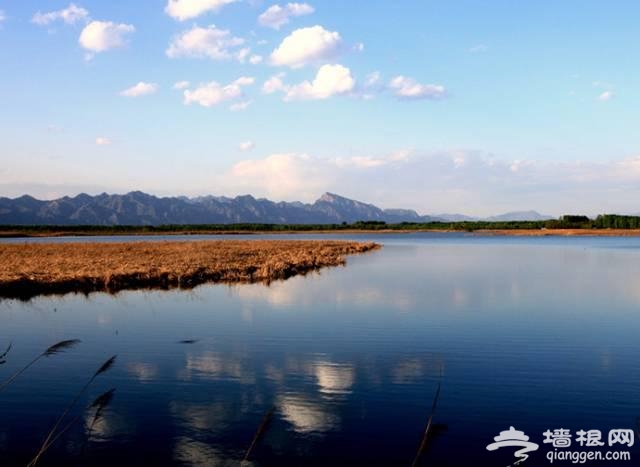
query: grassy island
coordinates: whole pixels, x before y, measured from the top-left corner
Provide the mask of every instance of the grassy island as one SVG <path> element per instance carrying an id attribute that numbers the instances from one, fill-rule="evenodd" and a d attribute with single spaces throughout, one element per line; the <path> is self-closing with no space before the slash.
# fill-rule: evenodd
<path id="1" fill-rule="evenodd" d="M 0 297 L 27 299 L 36 295 L 102 291 L 115 292 L 126 289 L 153 288 L 191 288 L 207 282 L 268 282 L 310 272 L 324 267 L 344 265 L 346 255 L 370 251 L 381 247 L 374 243 L 323 240 L 305 241 L 256 240 L 248 241 L 221 240 L 217 241 L 163 241 L 92 243 L 0 244 Z"/>

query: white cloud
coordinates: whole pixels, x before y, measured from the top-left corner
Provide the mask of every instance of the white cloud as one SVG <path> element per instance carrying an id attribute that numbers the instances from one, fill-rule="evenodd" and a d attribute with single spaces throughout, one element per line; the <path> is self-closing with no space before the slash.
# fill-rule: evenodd
<path id="1" fill-rule="evenodd" d="M 251 49 L 247 47 L 245 47 L 236 52 L 235 56 L 237 60 L 241 63 L 245 63 L 245 62 L 247 58 L 250 54 L 251 53 Z"/>
<path id="2" fill-rule="evenodd" d="M 232 112 L 237 112 L 246 110 L 252 103 L 252 101 L 250 100 L 245 100 L 247 101 L 243 101 L 235 103 L 229 106 L 229 110 L 234 111 Z"/>
<path id="3" fill-rule="evenodd" d="M 249 62 L 254 65 L 260 64 L 263 60 L 263 57 L 259 55 L 253 55 L 249 58 Z"/>
<path id="4" fill-rule="evenodd" d="M 334 57 L 339 53 L 342 43 L 341 35 L 337 32 L 332 32 L 325 30 L 322 26 L 316 25 L 316 26 L 299 29 L 294 31 L 282 41 L 280 45 L 271 53 L 271 64 L 278 66 L 289 66 L 293 68 L 298 68 L 310 63 L 315 63 L 325 61 Z"/>
<path id="5" fill-rule="evenodd" d="M 190 86 L 190 82 L 185 80 L 181 81 L 176 82 L 173 86 L 173 89 L 180 90 L 182 90 L 187 88 Z"/>
<path id="6" fill-rule="evenodd" d="M 128 97 L 136 97 L 153 94 L 158 90 L 159 86 L 154 83 L 147 83 L 142 81 L 129 88 L 124 90 L 119 93 L 121 96 Z"/>
<path id="7" fill-rule="evenodd" d="M 249 190 L 255 193 L 279 199 L 285 198 L 294 199 L 298 196 L 309 199 L 321 192 L 326 182 L 325 177 L 319 175 L 314 159 L 307 155 L 290 153 L 270 155 L 264 159 L 244 160 L 234 165 L 224 177 L 225 183 L 231 182 L 237 190 L 242 191 Z"/>
<path id="8" fill-rule="evenodd" d="M 64 9 L 46 13 L 42 13 L 39 11 L 33 16 L 31 22 L 40 25 L 47 25 L 57 20 L 61 20 L 68 24 L 74 24 L 80 21 L 87 21 L 89 17 L 89 13 L 86 9 L 79 7 L 73 3 L 70 3 L 68 7 Z"/>
<path id="9" fill-rule="evenodd" d="M 355 81 L 349 69 L 339 64 L 333 65 L 326 64 L 320 67 L 313 82 L 306 81 L 288 88 L 284 99 L 288 101 L 295 100 L 302 100 L 325 99 L 337 95 L 342 95 L 351 92 L 355 86 Z"/>
<path id="10" fill-rule="evenodd" d="M 169 0 L 165 9 L 166 14 L 179 21 L 183 21 L 194 18 L 208 12 L 216 12 L 225 5 L 233 3 L 238 0 Z"/>
<path id="11" fill-rule="evenodd" d="M 400 207 L 413 208 L 423 213 L 454 212 L 483 215 L 526 209 L 537 209 L 543 213 L 556 215 L 584 210 L 589 214 L 620 211 L 637 212 L 637 205 L 633 201 L 639 195 L 640 169 L 640 156 L 609 162 L 555 162 L 520 159 L 499 159 L 491 155 L 476 151 L 459 149 L 435 153 L 420 153 L 401 151 L 384 155 L 365 154 L 347 157 L 318 157 L 305 154 L 279 153 L 258 159 L 250 159 L 239 162 L 214 180 L 227 193 L 241 193 L 249 191 L 255 196 L 264 196 L 274 199 L 312 201 L 325 191 L 331 191 L 385 207 Z M 417 199 L 429 200 L 423 203 Z"/>
<path id="12" fill-rule="evenodd" d="M 284 83 L 282 79 L 285 75 L 285 73 L 279 73 L 271 77 L 265 81 L 262 87 L 262 92 L 266 94 L 272 94 L 279 91 L 286 92 L 288 88 Z"/>
<path id="13" fill-rule="evenodd" d="M 255 83 L 255 78 L 251 77 L 241 77 L 236 80 L 233 84 L 236 84 L 240 86 L 247 86 L 251 85 Z"/>
<path id="14" fill-rule="evenodd" d="M 0 10 L 0 23 L 4 22 L 6 20 L 6 16 L 3 10 Z"/>
<path id="15" fill-rule="evenodd" d="M 79 40 L 80 45 L 84 48 L 94 53 L 102 52 L 108 50 L 125 46 L 127 42 L 126 37 L 135 31 L 135 27 L 127 24 L 118 24 L 108 21 L 91 21 L 82 31 Z"/>
<path id="16" fill-rule="evenodd" d="M 282 26 L 289 23 L 290 17 L 295 17 L 312 14 L 314 12 L 314 8 L 310 5 L 305 3 L 289 3 L 282 7 L 277 4 L 270 7 L 263 13 L 259 16 L 258 21 L 261 25 L 278 30 Z"/>
<path id="17" fill-rule="evenodd" d="M 228 30 L 219 29 L 214 24 L 206 28 L 195 26 L 179 35 L 174 38 L 166 51 L 166 55 L 171 58 L 187 57 L 190 58 L 209 58 L 213 60 L 224 60 L 232 58 L 235 52 L 237 58 L 241 58 L 237 51 L 231 50 L 245 43 L 244 39 L 232 36 Z"/>
<path id="18" fill-rule="evenodd" d="M 99 146 L 104 146 L 109 145 L 111 144 L 111 140 L 105 137 L 97 137 L 95 140 L 95 144 Z"/>
<path id="19" fill-rule="evenodd" d="M 614 96 L 614 95 L 613 91 L 605 91 L 603 92 L 596 98 L 600 101 L 607 101 L 611 100 Z"/>
<path id="20" fill-rule="evenodd" d="M 406 100 L 432 99 L 440 99 L 446 97 L 446 90 L 443 85 L 429 84 L 420 84 L 412 78 L 399 75 L 395 77 L 390 81 L 389 86 L 396 97 Z"/>
<path id="21" fill-rule="evenodd" d="M 204 107 L 211 107 L 228 101 L 232 101 L 243 97 L 242 87 L 250 85 L 255 82 L 254 78 L 242 77 L 227 85 L 222 85 L 214 81 L 201 85 L 193 90 L 184 90 L 184 101 L 185 105 L 196 103 Z"/>
<path id="22" fill-rule="evenodd" d="M 254 142 L 252 141 L 243 141 L 245 142 L 241 142 L 238 147 L 239 150 L 244 152 L 253 150 L 255 147 L 256 146 Z"/>

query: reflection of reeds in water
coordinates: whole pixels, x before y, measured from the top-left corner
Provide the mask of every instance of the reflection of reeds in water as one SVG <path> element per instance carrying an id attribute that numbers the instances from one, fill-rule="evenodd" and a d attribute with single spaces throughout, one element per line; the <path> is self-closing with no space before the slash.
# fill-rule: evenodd
<path id="1" fill-rule="evenodd" d="M 7 348 L 4 353 L 0 355 L 0 365 L 6 363 L 6 357 L 10 351 L 12 347 L 12 342 L 10 342 Z"/>
<path id="2" fill-rule="evenodd" d="M 252 452 L 255 447 L 262 436 L 263 436 L 267 429 L 270 421 L 275 410 L 275 406 L 272 406 L 267 412 L 263 418 L 261 423 L 241 463 L 243 465 L 248 462 Z"/>
<path id="3" fill-rule="evenodd" d="M 113 388 L 98 397 L 94 401 L 89 408 L 91 409 L 95 409 L 94 416 L 88 430 L 87 435 L 87 439 L 90 439 L 93 429 L 95 425 L 101 417 L 103 412 L 106 408 L 111 402 L 114 396 L 115 388 Z"/>
<path id="4" fill-rule="evenodd" d="M 412 467 L 416 467 L 423 453 L 427 446 L 433 426 L 433 419 L 435 414 L 436 408 L 440 393 L 441 387 L 441 381 L 439 381 L 437 387 L 436 393 L 435 393 L 430 414 L 423 435 L 421 442 L 415 457 L 412 464 Z M 440 369 L 440 380 L 442 377 L 442 366 Z"/>
<path id="5" fill-rule="evenodd" d="M 114 355 L 102 364 L 100 367 L 92 376 L 66 408 L 53 427 L 49 432 L 45 440 L 36 455 L 27 467 L 32 467 L 36 465 L 42 455 L 53 443 L 56 438 L 69 428 L 66 428 L 57 432 L 58 428 L 70 411 L 76 404 L 80 398 L 99 375 L 109 370 L 115 363 L 116 356 Z M 102 400 L 103 402 L 110 402 L 110 397 L 106 396 Z M 99 397 L 95 402 L 100 406 Z"/>
<path id="6" fill-rule="evenodd" d="M 10 384 L 19 376 L 39 360 L 44 357 L 51 357 L 71 348 L 80 343 L 81 341 L 77 339 L 73 339 L 71 340 L 67 340 L 61 341 L 51 346 L 32 360 L 8 379 L 4 383 L 0 384 L 0 392 Z M 11 343 L 9 347 L 3 356 L 5 356 L 11 348 Z"/>
<path id="7" fill-rule="evenodd" d="M 87 407 L 87 410 L 94 410 L 94 416 L 87 432 L 87 437 L 81 451 L 81 455 L 84 453 L 86 445 L 90 439 L 93 428 L 102 416 L 104 411 L 108 406 L 113 398 L 115 392 L 115 388 L 112 388 L 96 398 L 92 404 Z M 56 435 L 52 437 L 50 441 L 41 447 L 39 454 L 40 457 L 63 435 L 82 418 L 82 415 L 78 415 L 63 428 L 58 431 Z M 32 461 L 29 465 L 35 465 L 36 461 Z"/>

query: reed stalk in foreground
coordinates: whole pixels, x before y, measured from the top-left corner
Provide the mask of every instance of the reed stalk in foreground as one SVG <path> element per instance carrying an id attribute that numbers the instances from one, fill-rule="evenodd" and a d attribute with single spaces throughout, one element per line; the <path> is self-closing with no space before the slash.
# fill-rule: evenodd
<path id="1" fill-rule="evenodd" d="M 95 409 L 94 416 L 87 432 L 87 439 L 83 445 L 81 453 L 84 453 L 85 448 L 95 424 L 101 418 L 104 411 L 110 403 L 113 398 L 115 392 L 115 388 L 112 388 L 96 398 L 92 404 L 87 407 L 87 410 Z M 45 452 L 63 435 L 76 423 L 81 420 L 82 414 L 77 416 L 72 420 L 53 437 L 47 444 L 42 446 L 40 456 Z"/>
<path id="2" fill-rule="evenodd" d="M 265 433 L 269 423 L 275 410 L 275 406 L 272 406 L 266 413 L 256 433 L 255 434 L 251 444 L 246 452 L 245 456 L 241 462 L 241 466 L 248 462 L 250 456 L 254 448 L 257 444 L 259 440 L 263 435 Z"/>
<path id="3" fill-rule="evenodd" d="M 27 467 L 31 467 L 35 466 L 46 449 L 52 444 L 52 440 L 56 434 L 57 429 L 73 407 L 74 407 L 80 398 L 99 375 L 109 370 L 115 363 L 116 356 L 114 355 L 102 364 L 100 367 L 92 376 L 66 408 L 53 427 L 49 432 L 45 440 L 36 455 L 28 465 Z"/>
<path id="4" fill-rule="evenodd" d="M 76 338 L 71 340 L 63 340 L 51 346 L 32 360 L 25 366 L 14 374 L 8 379 L 0 385 L 0 392 L 10 384 L 19 376 L 39 360 L 44 357 L 50 357 L 69 349 L 82 342 Z M 3 356 L 11 349 L 11 344 L 9 347 Z"/>
<path id="5" fill-rule="evenodd" d="M 427 423 L 420 445 L 412 464 L 412 467 L 416 467 L 427 445 L 430 433 L 432 429 L 433 423 L 433 419 L 435 414 L 436 408 L 440 393 L 441 388 L 442 370 L 442 366 L 440 369 L 440 380 L 438 383 L 436 392 L 433 401 L 431 412 L 429 417 Z"/>

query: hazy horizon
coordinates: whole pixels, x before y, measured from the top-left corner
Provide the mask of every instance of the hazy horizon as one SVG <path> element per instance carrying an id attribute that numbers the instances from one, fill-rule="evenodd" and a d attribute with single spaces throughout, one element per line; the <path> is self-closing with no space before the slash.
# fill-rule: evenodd
<path id="1" fill-rule="evenodd" d="M 45 199 L 82 193 L 124 193 L 137 190 L 160 196 L 238 195 L 246 193 L 274 200 L 311 202 L 326 191 L 386 208 L 411 208 L 422 214 L 457 213 L 482 217 L 513 211 L 535 210 L 548 215 L 640 212 L 640 137 L 634 126 L 640 116 L 639 64 L 628 56 L 629 45 L 640 41 L 637 25 L 640 3 L 620 1 L 615 7 L 595 1 L 540 2 L 521 4 L 499 1 L 483 4 L 471 1 L 390 3 L 380 0 L 366 3 L 318 1 L 292 3 L 255 0 L 180 0 L 117 4 L 96 1 L 0 2 L 0 63 L 6 71 L 0 79 L 0 196 L 15 197 L 25 193 Z"/>

